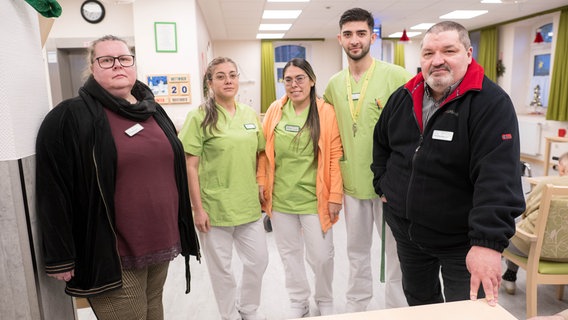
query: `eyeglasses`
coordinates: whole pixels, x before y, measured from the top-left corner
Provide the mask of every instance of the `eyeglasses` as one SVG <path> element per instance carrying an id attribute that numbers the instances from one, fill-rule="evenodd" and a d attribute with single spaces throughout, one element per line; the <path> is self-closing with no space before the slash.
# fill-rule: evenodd
<path id="1" fill-rule="evenodd" d="M 116 57 L 110 56 L 102 56 L 95 59 L 98 63 L 101 68 L 104 69 L 109 69 L 114 67 L 116 59 L 122 67 L 130 67 L 134 65 L 135 58 L 134 55 L 121 55 Z"/>
<path id="2" fill-rule="evenodd" d="M 284 78 L 284 82 L 286 86 L 292 86 L 294 81 L 299 85 L 302 85 L 308 77 L 305 75 L 299 75 L 294 78 L 290 77 L 288 77 Z"/>
<path id="3" fill-rule="evenodd" d="M 228 75 L 223 73 L 218 73 L 213 76 L 214 81 L 215 80 L 220 81 L 226 81 L 227 78 L 231 80 L 231 81 L 235 80 L 239 78 L 239 73 L 229 73 Z"/>

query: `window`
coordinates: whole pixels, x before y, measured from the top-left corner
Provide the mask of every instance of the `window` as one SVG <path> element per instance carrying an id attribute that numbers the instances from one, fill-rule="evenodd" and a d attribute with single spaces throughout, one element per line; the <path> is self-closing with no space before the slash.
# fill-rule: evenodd
<path id="1" fill-rule="evenodd" d="M 543 107 L 547 107 L 550 87 L 551 54 L 551 44 L 553 37 L 553 23 L 547 23 L 534 29 L 533 36 L 538 32 L 540 32 L 543 38 L 543 42 L 539 44 L 533 44 L 531 47 L 531 58 L 532 68 L 530 68 L 530 86 L 528 96 L 529 106 L 534 106 L 539 99 Z"/>
<path id="2" fill-rule="evenodd" d="M 552 29 L 553 25 L 552 23 L 548 23 L 548 24 L 543 25 L 539 28 L 542 36 L 545 43 L 551 43 L 552 41 L 553 33 Z"/>

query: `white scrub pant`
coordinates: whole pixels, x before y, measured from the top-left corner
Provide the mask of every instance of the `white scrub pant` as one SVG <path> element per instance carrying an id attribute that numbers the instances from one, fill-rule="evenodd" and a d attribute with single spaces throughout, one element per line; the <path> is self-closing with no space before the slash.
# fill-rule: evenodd
<path id="1" fill-rule="evenodd" d="M 201 244 L 206 261 L 214 293 L 216 298 L 219 311 L 222 319 L 227 320 L 246 319 L 247 315 L 256 316 L 260 301 L 261 295 L 262 279 L 268 263 L 268 255 L 265 232 L 261 218 L 257 221 L 233 227 L 211 227 L 208 233 L 199 232 Z M 231 264 L 232 260 L 233 244 L 243 265 L 240 295 L 237 297 L 237 285 Z"/>
<path id="2" fill-rule="evenodd" d="M 334 267 L 334 249 L 332 228 L 323 234 L 318 214 L 290 214 L 273 211 L 271 219 L 276 244 L 284 267 L 286 279 L 286 285 L 292 308 L 301 308 L 309 305 L 309 300 L 311 292 L 306 273 L 304 262 L 304 245 L 306 253 L 306 259 L 315 276 L 315 290 L 314 299 L 320 310 L 324 309 L 328 311 L 333 310 L 333 290 L 332 286 Z"/>
<path id="3" fill-rule="evenodd" d="M 344 208 L 347 233 L 347 252 L 350 263 L 348 286 L 346 296 L 346 312 L 358 312 L 365 311 L 373 295 L 373 284 L 370 254 L 373 235 L 373 225 L 374 223 L 382 240 L 382 230 L 383 212 L 381 198 L 367 199 L 358 199 L 345 194 L 344 199 Z M 392 308 L 408 306 L 402 287 L 402 274 L 396 248 L 396 243 L 388 225 L 385 225 L 385 269 L 385 308 Z"/>

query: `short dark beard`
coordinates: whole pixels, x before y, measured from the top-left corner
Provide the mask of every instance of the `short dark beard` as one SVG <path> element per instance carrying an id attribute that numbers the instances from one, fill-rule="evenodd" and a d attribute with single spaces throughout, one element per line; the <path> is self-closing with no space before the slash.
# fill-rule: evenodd
<path id="1" fill-rule="evenodd" d="M 370 50 L 370 45 L 368 49 L 367 47 L 366 51 L 365 48 L 362 48 L 360 55 L 356 56 L 351 55 L 349 52 L 349 50 L 345 50 L 345 51 L 349 58 L 353 60 L 354 61 L 358 61 L 365 57 L 369 52 Z"/>

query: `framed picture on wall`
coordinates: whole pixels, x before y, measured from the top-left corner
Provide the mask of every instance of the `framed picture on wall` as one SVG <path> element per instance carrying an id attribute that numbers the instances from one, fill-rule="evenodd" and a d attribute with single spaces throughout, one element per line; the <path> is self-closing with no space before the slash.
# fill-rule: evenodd
<path id="1" fill-rule="evenodd" d="M 154 22 L 155 44 L 156 52 L 177 52 L 177 41 L 176 22 Z"/>
<path id="2" fill-rule="evenodd" d="M 534 65 L 533 76 L 548 76 L 550 72 L 550 54 L 538 54 L 534 56 Z"/>

